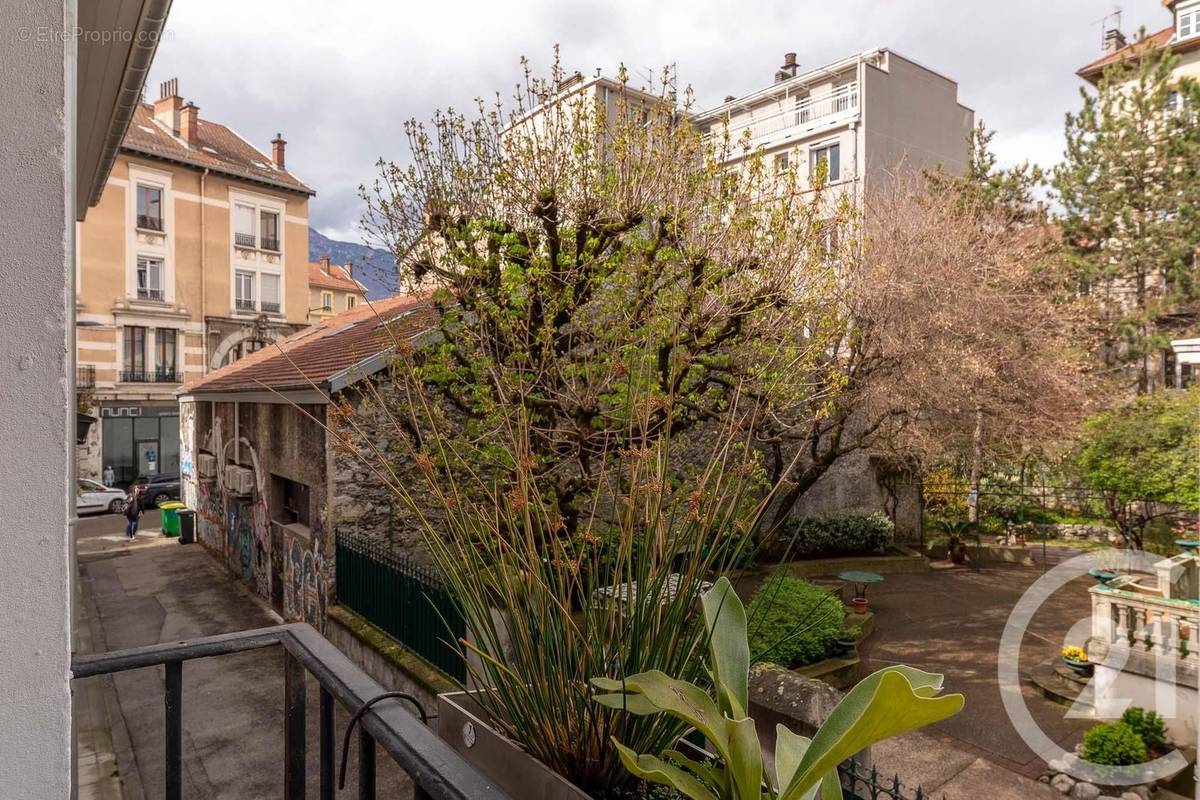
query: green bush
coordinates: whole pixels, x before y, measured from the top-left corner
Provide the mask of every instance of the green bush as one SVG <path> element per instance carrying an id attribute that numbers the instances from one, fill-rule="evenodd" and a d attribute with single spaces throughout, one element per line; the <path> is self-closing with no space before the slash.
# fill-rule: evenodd
<path id="1" fill-rule="evenodd" d="M 1128 726 L 1138 734 L 1148 749 L 1156 750 L 1166 746 L 1166 728 L 1164 719 L 1154 711 L 1131 705 L 1122 715 L 1121 722 Z"/>
<path id="2" fill-rule="evenodd" d="M 1147 751 L 1146 744 L 1134 729 L 1123 722 L 1114 722 L 1097 725 L 1084 733 L 1082 757 L 1086 760 L 1096 764 L 1115 766 L 1124 766 L 1140 764 L 1147 760 Z"/>
<path id="3" fill-rule="evenodd" d="M 869 514 L 802 518 L 788 521 L 775 548 L 777 557 L 804 557 L 882 553 L 894 542 L 894 524 L 884 513 L 877 512 Z"/>
<path id="4" fill-rule="evenodd" d="M 832 651 L 835 640 L 841 636 L 845 618 L 845 611 L 840 599 L 828 590 L 786 573 L 776 572 L 767 579 L 752 598 L 747 612 L 750 650 L 752 659 L 771 661 L 789 667 L 802 666 L 826 659 Z"/>

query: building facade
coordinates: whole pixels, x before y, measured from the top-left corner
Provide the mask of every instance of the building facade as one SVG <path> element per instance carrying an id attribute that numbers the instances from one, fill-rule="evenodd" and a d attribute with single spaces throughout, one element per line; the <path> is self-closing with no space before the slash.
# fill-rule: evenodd
<path id="1" fill-rule="evenodd" d="M 327 256 L 316 263 L 310 263 L 308 267 L 309 301 L 309 321 L 315 323 L 325 320 L 340 312 L 353 309 L 365 299 L 366 287 L 353 278 L 349 264 L 342 266 L 332 264 Z"/>
<path id="2" fill-rule="evenodd" d="M 954 173 L 966 167 L 969 134 L 974 125 L 974 111 L 958 102 L 958 83 L 888 49 L 879 49 L 853 55 L 815 69 L 801 70 L 794 53 L 787 53 L 771 85 L 740 98 L 729 97 L 719 106 L 696 115 L 696 124 L 712 135 L 724 132 L 726 126 L 733 142 L 748 136 L 749 152 L 761 151 L 775 169 L 794 168 L 804 181 L 822 160 L 828 164 L 828 190 L 833 199 L 847 193 L 858 206 L 869 184 L 883 182 L 900 169 L 916 173 L 940 165 Z M 740 154 L 731 159 L 731 165 L 748 156 Z"/>
<path id="3" fill-rule="evenodd" d="M 78 228 L 76 260 L 77 378 L 81 409 L 101 419 L 79 451 L 79 476 L 100 480 L 110 466 L 117 485 L 125 485 L 139 475 L 179 471 L 179 426 L 175 393 L 181 384 L 285 336 L 308 323 L 308 202 L 314 191 L 285 169 L 285 142 L 277 135 L 268 157 L 224 125 L 201 118 L 195 104 L 182 101 L 175 80 L 164 83 L 154 105 L 138 104 L 97 205 Z"/>

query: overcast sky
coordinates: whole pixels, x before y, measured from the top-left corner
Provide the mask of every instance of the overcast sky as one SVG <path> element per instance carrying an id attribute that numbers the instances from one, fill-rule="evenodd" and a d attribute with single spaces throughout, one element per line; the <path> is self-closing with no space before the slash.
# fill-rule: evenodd
<path id="1" fill-rule="evenodd" d="M 1063 114 L 1079 105 L 1076 69 L 1100 55 L 1101 21 L 1115 6 L 1093 0 L 859 0 L 732 3 L 709 0 L 604 3 L 549 0 L 387 2 L 383 0 L 175 0 L 147 85 L 147 99 L 158 97 L 158 82 L 177 76 L 181 95 L 200 106 L 200 116 L 227 124 L 266 153 L 277 130 L 288 140 L 287 166 L 318 191 L 310 206 L 311 225 L 334 238 L 356 241 L 360 206 L 355 187 L 373 178 L 378 157 L 401 161 L 408 157 L 401 124 L 408 118 L 428 119 L 436 108 L 464 108 L 475 96 L 509 93 L 520 74 L 519 57 L 526 54 L 544 70 L 555 42 L 562 47 L 564 66 L 591 74 L 598 66 L 611 76 L 622 61 L 638 72 L 675 62 L 680 82 L 694 87 L 701 109 L 716 104 L 727 94 L 740 95 L 770 84 L 784 52 L 796 51 L 802 70 L 876 47 L 889 47 L 959 82 L 959 99 L 997 132 L 995 146 L 1002 160 L 1054 164 L 1062 151 Z M 1154 32 L 1171 22 L 1160 0 L 1125 0 L 1121 28 L 1130 35 L 1142 24 Z"/>

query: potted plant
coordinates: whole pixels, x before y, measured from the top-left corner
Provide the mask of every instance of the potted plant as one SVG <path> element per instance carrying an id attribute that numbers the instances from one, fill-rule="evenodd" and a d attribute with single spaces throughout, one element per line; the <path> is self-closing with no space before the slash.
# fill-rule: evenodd
<path id="1" fill-rule="evenodd" d="M 860 628 L 856 626 L 845 630 L 838 638 L 834 640 L 834 645 L 833 656 L 839 658 L 847 658 L 853 656 L 855 652 L 861 632 Z"/>
<path id="2" fill-rule="evenodd" d="M 966 562 L 966 537 L 974 528 L 973 524 L 965 520 L 947 519 L 942 521 L 941 526 L 948 538 L 947 551 L 947 556 L 952 563 L 960 565 Z"/>
<path id="3" fill-rule="evenodd" d="M 1061 652 L 1061 657 L 1063 661 L 1081 677 L 1089 677 L 1093 674 L 1094 666 L 1089 660 L 1087 653 L 1082 647 L 1076 646 L 1065 646 Z"/>

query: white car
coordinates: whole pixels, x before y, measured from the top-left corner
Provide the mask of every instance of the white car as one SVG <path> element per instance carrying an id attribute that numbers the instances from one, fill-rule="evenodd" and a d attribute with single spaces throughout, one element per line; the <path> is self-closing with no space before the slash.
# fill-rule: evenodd
<path id="1" fill-rule="evenodd" d="M 120 489 L 107 487 L 97 482 L 81 478 L 78 482 L 76 506 L 78 514 L 101 512 L 120 513 L 124 510 L 126 499 L 126 493 Z"/>

